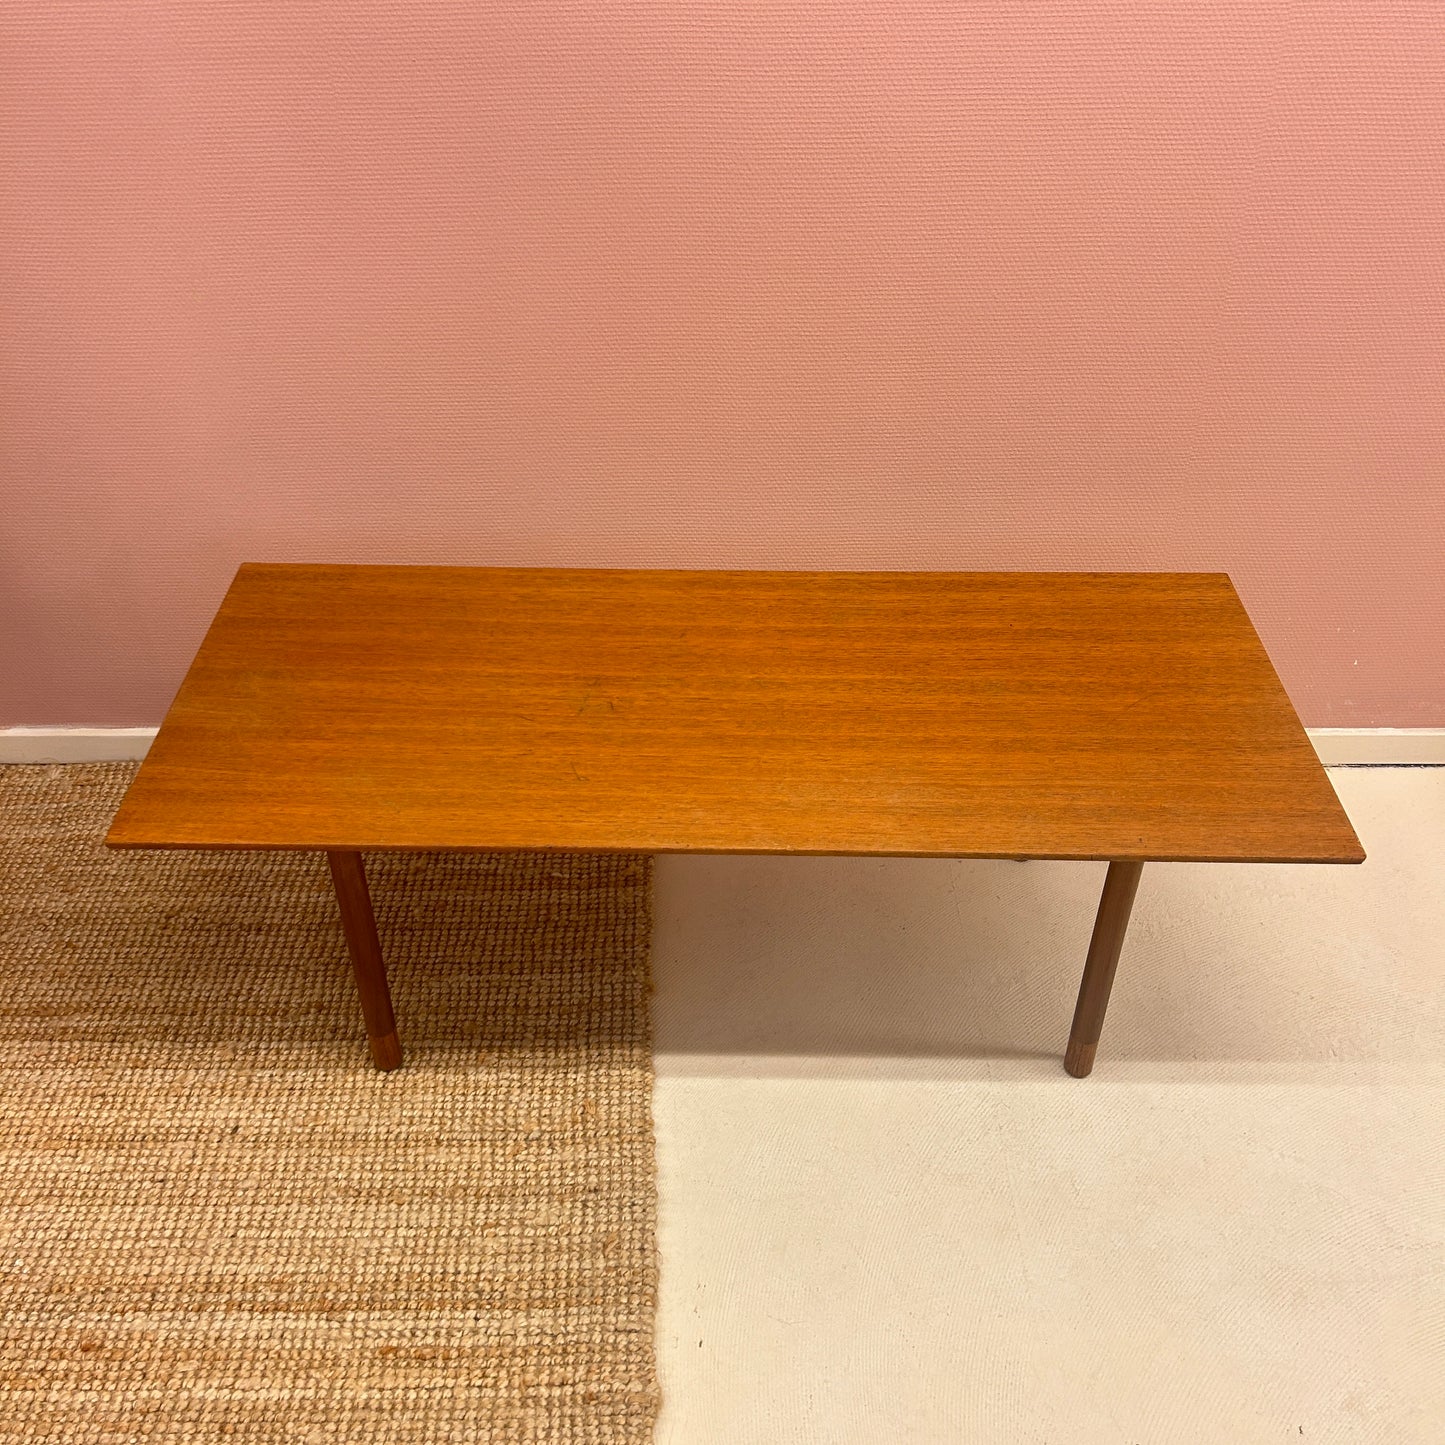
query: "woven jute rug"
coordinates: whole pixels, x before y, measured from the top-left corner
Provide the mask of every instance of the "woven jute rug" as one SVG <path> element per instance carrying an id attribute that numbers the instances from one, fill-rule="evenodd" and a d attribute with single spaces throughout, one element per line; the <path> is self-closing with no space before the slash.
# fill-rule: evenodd
<path id="1" fill-rule="evenodd" d="M 395 855 L 367 860 L 408 1062 L 391 1075 L 372 1068 L 323 856 L 107 852 L 99 842 L 133 770 L 130 765 L 0 767 L 0 1441 L 650 1441 L 658 1400 L 654 1352 L 656 1199 L 648 1012 L 649 860 L 638 856 Z"/>

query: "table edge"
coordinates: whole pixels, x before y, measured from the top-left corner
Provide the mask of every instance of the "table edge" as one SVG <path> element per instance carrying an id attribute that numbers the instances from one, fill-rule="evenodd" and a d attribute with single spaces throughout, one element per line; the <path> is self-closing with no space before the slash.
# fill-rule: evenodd
<path id="1" fill-rule="evenodd" d="M 1133 853 L 1071 852 L 1007 853 L 974 851 L 711 848 L 661 847 L 643 844 L 582 848 L 565 845 L 452 844 L 382 844 L 352 841 L 258 842 L 207 842 L 116 838 L 108 834 L 102 844 L 116 851 L 275 852 L 318 852 L 339 851 L 387 854 L 516 852 L 542 854 L 644 854 L 655 856 L 818 857 L 897 858 L 1018 861 L 1182 863 L 1350 866 L 1364 863 L 1368 855 L 1361 844 L 1354 853 L 1323 855 L 1244 855 L 1240 854 L 1172 855 Z"/>

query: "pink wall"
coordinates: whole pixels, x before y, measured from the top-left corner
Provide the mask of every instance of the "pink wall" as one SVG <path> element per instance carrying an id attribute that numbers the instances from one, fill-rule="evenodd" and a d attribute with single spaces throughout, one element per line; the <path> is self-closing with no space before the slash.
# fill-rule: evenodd
<path id="1" fill-rule="evenodd" d="M 569 564 L 1230 570 L 1308 724 L 1445 723 L 1445 25 L 1430 0 L 1075 0 L 1045 4 L 776 0 L 721 5 L 336 3 L 332 0 L 14 3 L 0 16 L 0 724 L 156 722 L 237 562 L 246 558 Z"/>

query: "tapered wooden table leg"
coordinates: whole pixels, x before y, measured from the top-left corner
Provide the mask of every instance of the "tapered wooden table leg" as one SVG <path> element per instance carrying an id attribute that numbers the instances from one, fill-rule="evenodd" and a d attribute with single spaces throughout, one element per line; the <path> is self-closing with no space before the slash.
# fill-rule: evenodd
<path id="1" fill-rule="evenodd" d="M 361 855 L 354 851 L 330 851 L 328 857 L 342 922 L 354 970 L 373 1060 L 378 1070 L 391 1070 L 400 1066 L 402 1060 L 387 979 Z"/>
<path id="2" fill-rule="evenodd" d="M 1066 1072 L 1076 1077 L 1086 1077 L 1092 1069 L 1120 953 L 1143 867 L 1142 862 L 1113 861 L 1109 865 L 1084 970 L 1065 1058 Z"/>

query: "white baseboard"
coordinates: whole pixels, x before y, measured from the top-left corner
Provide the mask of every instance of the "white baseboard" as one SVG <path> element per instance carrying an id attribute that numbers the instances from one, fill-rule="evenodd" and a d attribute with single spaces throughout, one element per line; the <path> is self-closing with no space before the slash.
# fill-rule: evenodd
<path id="1" fill-rule="evenodd" d="M 1378 729 L 1318 728 L 1307 731 L 1322 762 L 1327 766 L 1365 765 L 1384 766 L 1397 765 L 1445 765 L 1445 728 Z"/>
<path id="2" fill-rule="evenodd" d="M 11 727 L 0 730 L 0 764 L 66 763 L 137 760 L 144 757 L 158 730 L 153 728 Z"/>
<path id="3" fill-rule="evenodd" d="M 134 760 L 143 758 L 158 730 L 154 728 L 106 728 L 16 727 L 0 730 L 0 763 L 60 763 Z M 1397 729 L 1320 728 L 1308 732 L 1322 762 L 1327 766 L 1366 765 L 1445 765 L 1445 728 Z"/>

